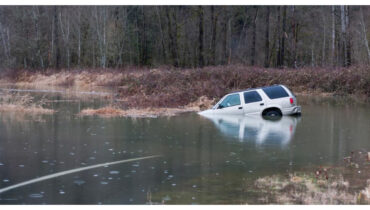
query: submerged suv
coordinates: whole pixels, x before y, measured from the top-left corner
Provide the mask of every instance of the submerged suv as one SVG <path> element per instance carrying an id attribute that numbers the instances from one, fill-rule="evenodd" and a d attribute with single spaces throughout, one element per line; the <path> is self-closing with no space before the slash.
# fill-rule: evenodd
<path id="1" fill-rule="evenodd" d="M 242 91 L 231 93 L 226 95 L 211 109 L 200 112 L 199 114 L 203 115 L 212 114 L 230 114 L 245 115 L 260 114 L 264 116 L 273 116 L 292 115 L 301 113 L 301 107 L 297 105 L 297 100 L 295 96 L 288 88 L 283 85 L 274 85 L 272 86 L 249 89 Z"/>

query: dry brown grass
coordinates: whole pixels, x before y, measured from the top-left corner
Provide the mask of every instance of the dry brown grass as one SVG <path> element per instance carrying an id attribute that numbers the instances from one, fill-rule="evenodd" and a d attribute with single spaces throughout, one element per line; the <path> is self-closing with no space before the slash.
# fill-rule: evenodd
<path id="1" fill-rule="evenodd" d="M 21 105 L 15 105 L 13 104 L 9 105 L 5 105 L 1 104 L 0 107 L 0 112 L 20 112 L 25 113 L 42 114 L 53 114 L 54 112 L 55 111 L 51 109 L 47 109 L 40 107 L 25 107 Z"/>
<path id="2" fill-rule="evenodd" d="M 260 200 L 281 204 L 370 204 L 370 163 L 368 157 L 368 152 L 357 151 L 355 152 L 351 152 L 350 156 L 344 158 L 344 166 L 340 167 L 319 167 L 313 173 L 305 172 L 300 172 L 286 176 L 281 175 L 277 175 L 259 178 L 255 182 L 256 189 L 264 195 Z"/>
<path id="3" fill-rule="evenodd" d="M 94 86 L 120 86 L 121 82 L 125 76 L 129 75 L 129 73 L 115 72 L 106 71 L 92 72 L 86 70 L 84 71 L 63 71 L 55 73 L 47 74 L 42 73 L 38 72 L 25 72 L 27 71 L 20 72 L 14 82 L 18 85 L 23 86 L 41 87 L 56 86 L 73 86 L 83 88 Z"/>
<path id="4" fill-rule="evenodd" d="M 90 116 L 95 115 L 103 117 L 148 117 L 169 116 L 173 116 L 179 114 L 179 113 L 199 111 L 205 109 L 210 108 L 214 102 L 214 100 L 211 100 L 204 96 L 202 96 L 197 100 L 191 103 L 184 107 L 174 108 L 150 108 L 134 109 L 136 108 L 124 110 L 120 108 L 110 105 L 102 108 L 94 109 L 89 108 L 81 111 L 80 114 L 82 116 Z"/>
<path id="5" fill-rule="evenodd" d="M 135 109 L 131 109 L 125 110 L 118 108 L 110 106 L 106 107 L 95 109 L 85 109 L 80 112 L 81 117 L 82 116 L 90 116 L 95 115 L 103 117 L 148 117 L 169 116 L 173 116 L 180 113 L 188 112 L 197 110 L 190 108 L 181 109 L 179 108 L 153 108 Z"/>
<path id="6" fill-rule="evenodd" d="M 108 107 L 98 108 L 100 109 L 94 109 L 90 108 L 84 109 L 80 112 L 80 115 L 85 116 L 97 115 L 106 117 L 115 116 L 120 116 L 124 115 L 125 111 L 121 109 L 110 106 L 106 106 Z"/>
<path id="7" fill-rule="evenodd" d="M 359 193 L 350 192 L 349 187 L 349 183 L 340 176 L 327 180 L 317 180 L 312 176 L 305 174 L 299 175 L 291 175 L 287 178 L 276 176 L 260 178 L 255 182 L 257 188 L 269 194 L 270 200 L 279 204 L 358 204 L 358 197 Z"/>
<path id="8" fill-rule="evenodd" d="M 14 112 L 18 113 L 37 114 L 53 114 L 55 110 L 44 108 L 43 107 L 43 100 L 36 102 L 32 96 L 28 95 L 13 94 L 8 92 L 3 92 L 0 96 L 0 112 Z"/>
<path id="9" fill-rule="evenodd" d="M 211 108 L 216 102 L 216 99 L 210 99 L 206 96 L 200 96 L 196 101 L 189 103 L 189 104 L 185 106 L 189 108 L 193 108 L 197 111 L 199 111 Z"/>

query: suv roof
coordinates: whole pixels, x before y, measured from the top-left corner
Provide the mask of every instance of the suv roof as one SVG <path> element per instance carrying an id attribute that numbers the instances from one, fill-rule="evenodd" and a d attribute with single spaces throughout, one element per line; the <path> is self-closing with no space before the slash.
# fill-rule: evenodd
<path id="1" fill-rule="evenodd" d="M 238 91 L 232 92 L 226 95 L 237 93 L 248 91 L 253 90 L 261 89 L 269 87 L 282 86 L 281 84 L 275 84 L 273 85 L 260 87 L 254 88 L 250 88 Z"/>

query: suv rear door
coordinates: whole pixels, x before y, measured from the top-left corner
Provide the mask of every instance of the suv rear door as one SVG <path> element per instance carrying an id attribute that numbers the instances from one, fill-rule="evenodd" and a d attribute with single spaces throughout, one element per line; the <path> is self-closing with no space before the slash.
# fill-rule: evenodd
<path id="1" fill-rule="evenodd" d="M 243 92 L 244 105 L 243 103 L 244 114 L 259 114 L 262 110 L 264 106 L 264 103 L 262 98 L 260 94 L 259 94 L 257 90 L 253 90 L 249 91 Z"/>

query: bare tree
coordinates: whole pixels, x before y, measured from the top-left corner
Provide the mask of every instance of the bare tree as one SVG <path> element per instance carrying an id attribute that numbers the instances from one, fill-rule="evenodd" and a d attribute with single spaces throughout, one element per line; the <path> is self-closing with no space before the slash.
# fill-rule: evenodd
<path id="1" fill-rule="evenodd" d="M 198 43 L 199 41 L 199 66 L 202 67 L 204 66 L 204 52 L 203 39 L 204 21 L 204 11 L 202 6 L 199 6 L 198 10 L 199 24 L 198 26 L 199 30 Z"/>
<path id="2" fill-rule="evenodd" d="M 77 21 L 78 19 L 77 26 L 77 30 L 78 36 L 77 34 L 78 40 L 77 55 L 78 55 L 77 62 L 77 64 L 80 68 L 81 58 L 81 9 L 79 8 L 77 8 L 77 17 L 78 15 Z"/>
<path id="3" fill-rule="evenodd" d="M 8 63 L 10 62 L 10 52 L 9 35 L 9 30 L 8 28 L 3 26 L 1 22 L 0 23 L 0 32 L 3 46 L 4 54 Z"/>
<path id="4" fill-rule="evenodd" d="M 351 49 L 352 47 L 350 29 L 351 24 L 350 23 L 351 18 L 350 17 L 350 7 L 348 6 L 346 6 L 345 14 L 346 18 L 345 17 L 346 31 L 345 35 L 346 49 L 346 66 L 350 66 L 352 63 L 352 58 L 351 60 L 352 54 Z"/>
<path id="5" fill-rule="evenodd" d="M 255 56 L 256 52 L 255 54 L 256 46 L 256 33 L 257 29 L 256 28 L 256 24 L 258 13 L 258 7 L 255 7 L 255 14 L 253 18 L 252 25 L 252 33 L 253 33 L 252 37 L 252 41 L 251 56 L 251 64 L 252 66 L 255 65 Z"/>
<path id="6" fill-rule="evenodd" d="M 176 18 L 172 15 L 170 7 L 166 7 L 166 15 L 168 23 L 168 33 L 170 40 L 170 48 L 172 59 L 173 65 L 176 67 L 180 66 L 179 65 L 177 50 L 177 29 Z M 173 29 L 172 23 L 175 22 L 175 28 L 173 31 L 172 27 Z M 172 20 L 173 19 L 175 20 Z"/>
<path id="7" fill-rule="evenodd" d="M 367 37 L 367 33 L 365 24 L 363 16 L 363 10 L 361 6 L 360 8 L 360 24 L 362 28 L 363 36 L 363 42 L 366 49 L 367 54 L 368 62 L 370 62 L 370 51 Z"/>
<path id="8" fill-rule="evenodd" d="M 227 63 L 228 51 L 227 42 L 228 44 L 228 29 L 229 17 L 227 13 L 227 9 L 224 8 L 223 28 L 222 27 L 223 32 L 222 53 L 222 59 L 221 57 L 222 64 L 226 64 Z"/>
<path id="9" fill-rule="evenodd" d="M 324 65 L 326 60 L 326 18 L 324 14 L 325 12 L 325 10 L 324 10 L 322 14 L 323 28 L 323 37 L 322 52 L 321 61 L 321 65 Z M 324 9 L 326 8 L 322 8 Z"/>
<path id="10" fill-rule="evenodd" d="M 335 6 L 332 6 L 331 15 L 332 13 L 332 39 L 331 54 L 331 58 L 332 64 L 334 67 L 335 63 L 335 33 L 336 35 L 335 30 Z"/>
<path id="11" fill-rule="evenodd" d="M 316 43 L 312 42 L 311 53 L 311 67 L 314 67 L 315 65 L 315 53 L 314 55 L 315 49 L 315 44 Z"/>
<path id="12" fill-rule="evenodd" d="M 266 8 L 265 25 L 265 52 L 264 67 L 268 68 L 269 66 L 269 53 L 270 47 L 269 34 L 270 18 L 270 7 L 267 6 Z"/>
<path id="13" fill-rule="evenodd" d="M 351 64 L 351 53 L 350 38 L 348 29 L 349 23 L 349 11 L 348 6 L 340 6 L 341 10 L 341 39 L 342 47 L 341 45 L 342 62 L 343 66 L 350 66 Z"/>
<path id="14" fill-rule="evenodd" d="M 70 67 L 70 44 L 69 40 L 70 34 L 70 25 L 69 14 L 62 16 L 62 11 L 59 11 L 59 23 L 63 40 L 64 44 L 64 45 L 66 48 L 66 65 L 69 70 Z"/>
<path id="15" fill-rule="evenodd" d="M 107 9 L 108 8 L 104 7 L 100 9 L 99 10 L 96 6 L 94 11 L 95 11 L 94 15 L 95 21 L 95 28 L 98 40 L 99 49 L 100 55 L 100 65 L 102 68 L 106 68 L 106 58 L 107 46 L 106 33 Z"/>
<path id="16" fill-rule="evenodd" d="M 285 40 L 287 36 L 286 29 L 286 18 L 287 6 L 283 6 L 283 16 L 282 35 L 281 47 L 281 51 L 280 56 L 281 54 L 280 61 L 281 62 L 279 62 L 281 66 L 284 66 L 285 56 Z"/>
<path id="17" fill-rule="evenodd" d="M 61 60 L 60 51 L 59 34 L 59 30 L 58 11 L 58 7 L 56 6 L 54 6 L 54 21 L 53 19 L 54 25 L 54 40 L 56 48 L 55 63 L 55 68 L 58 69 L 60 68 L 60 64 Z"/>
<path id="18" fill-rule="evenodd" d="M 281 67 L 316 66 L 349 66 L 354 63 L 359 64 L 370 64 L 370 50 L 367 27 L 370 21 L 367 17 L 368 6 L 355 7 L 345 6 L 318 7 L 284 6 L 271 7 L 251 6 L 144 6 L 80 6 L 76 7 L 66 6 L 44 6 L 18 7 L 0 6 L 0 60 L 0 68 L 31 68 L 38 69 L 57 68 L 95 67 L 106 68 L 133 65 L 156 66 L 169 64 L 178 67 L 194 67 L 208 65 L 240 63 L 247 65 L 257 65 Z M 358 36 L 354 36 L 353 32 L 360 32 Z"/>
<path id="19" fill-rule="evenodd" d="M 214 9 L 215 11 L 215 7 L 213 6 L 211 6 L 211 13 L 212 29 L 212 33 L 211 50 L 211 60 L 212 60 L 211 64 L 214 65 L 216 64 L 216 44 L 217 26 L 218 14 L 215 14 Z"/>
<path id="20" fill-rule="evenodd" d="M 280 22 L 281 20 L 280 16 L 281 14 L 280 10 L 281 10 L 280 6 L 277 6 L 277 16 L 276 33 L 276 37 L 275 42 L 277 46 L 276 49 L 276 66 L 280 67 L 282 65 L 281 62 L 281 26 Z"/>
<path id="21" fill-rule="evenodd" d="M 291 25 L 292 31 L 292 45 L 291 43 L 292 49 L 291 58 L 291 62 L 290 66 L 292 66 L 295 68 L 297 68 L 297 55 L 296 51 L 298 38 L 298 24 L 296 20 L 296 11 L 295 6 L 291 6 L 292 16 L 291 21 L 292 21 Z"/>
<path id="22" fill-rule="evenodd" d="M 228 46 L 228 57 L 227 61 L 228 60 L 227 64 L 230 64 L 231 62 L 232 53 L 231 38 L 232 35 L 231 32 L 232 34 L 231 29 L 231 24 L 232 20 L 230 18 L 227 23 L 227 38 L 228 42 L 227 40 Z"/>
<path id="23" fill-rule="evenodd" d="M 36 36 L 35 38 L 36 40 L 36 50 L 37 48 L 36 56 L 39 57 L 40 63 L 41 68 L 43 69 L 44 67 L 43 56 L 42 58 L 41 49 L 42 51 L 40 44 L 41 46 L 40 40 L 40 36 L 39 21 L 39 11 L 38 7 L 34 6 L 32 8 L 32 15 L 34 23 Z"/>
<path id="24" fill-rule="evenodd" d="M 167 56 L 166 49 L 164 39 L 164 32 L 161 20 L 161 16 L 160 15 L 158 5 L 156 8 L 156 13 L 158 20 L 160 32 L 161 39 L 161 43 L 162 53 L 163 61 L 164 63 L 167 57 L 166 54 Z"/>

